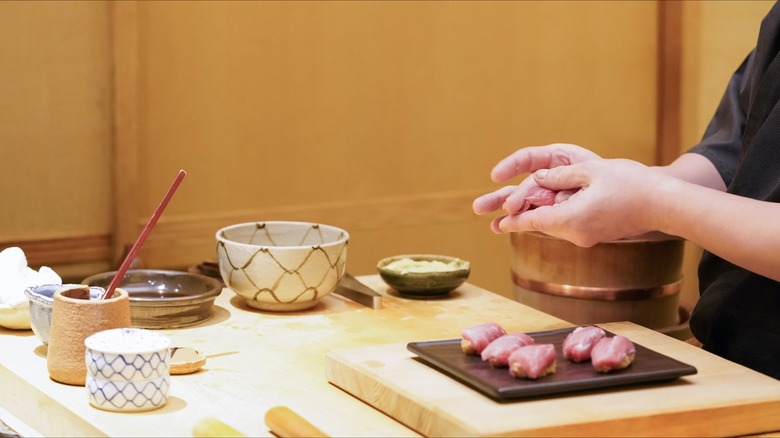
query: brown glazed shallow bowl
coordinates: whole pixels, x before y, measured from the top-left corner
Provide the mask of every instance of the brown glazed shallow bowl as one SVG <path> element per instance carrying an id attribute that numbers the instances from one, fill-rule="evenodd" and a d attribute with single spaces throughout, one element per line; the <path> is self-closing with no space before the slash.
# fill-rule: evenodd
<path id="1" fill-rule="evenodd" d="M 128 271 L 120 283 L 120 287 L 128 292 L 130 305 L 132 326 L 151 329 L 167 329 L 185 327 L 200 323 L 210 317 L 214 301 L 221 292 L 223 285 L 218 279 L 194 273 L 166 270 L 137 269 Z M 110 271 L 90 276 L 81 282 L 86 285 L 108 287 L 117 271 Z"/>
<path id="2" fill-rule="evenodd" d="M 468 278 L 470 271 L 470 262 L 450 256 L 426 254 L 405 254 L 386 258 L 379 261 L 377 267 L 380 276 L 389 286 L 403 294 L 421 296 L 434 296 L 445 295 L 463 284 Z M 440 262 L 451 265 L 451 269 L 443 271 L 432 270 L 427 272 L 423 267 L 418 266 L 413 269 L 393 269 L 393 263 L 404 259 L 409 259 L 414 262 Z"/>

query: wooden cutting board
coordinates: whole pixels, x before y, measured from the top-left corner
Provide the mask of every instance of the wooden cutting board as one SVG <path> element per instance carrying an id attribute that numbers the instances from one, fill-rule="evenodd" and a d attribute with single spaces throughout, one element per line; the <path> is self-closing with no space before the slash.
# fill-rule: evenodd
<path id="1" fill-rule="evenodd" d="M 405 344 L 381 345 L 331 351 L 326 358 L 326 375 L 330 382 L 426 436 L 661 436 L 677 435 L 698 436 L 733 436 L 780 430 L 780 381 L 725 360 L 691 345 L 632 323 L 622 322 L 601 325 L 606 330 L 629 337 L 634 342 L 697 368 L 698 374 L 659 384 L 648 384 L 530 399 L 508 403 L 499 403 L 416 360 Z"/>

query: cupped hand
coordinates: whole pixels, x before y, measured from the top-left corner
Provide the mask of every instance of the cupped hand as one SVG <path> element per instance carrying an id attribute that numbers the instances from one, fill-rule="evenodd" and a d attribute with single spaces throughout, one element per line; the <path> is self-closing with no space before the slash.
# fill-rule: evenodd
<path id="1" fill-rule="evenodd" d="M 610 160 L 603 159 L 584 161 L 576 164 L 540 170 L 533 174 L 534 181 L 541 186 L 556 191 L 578 187 L 577 191 L 556 204 L 496 218 L 491 226 L 495 232 L 537 231 L 567 240 L 581 246 L 591 246 L 600 242 L 637 235 L 653 230 L 653 209 L 649 208 L 656 193 L 656 189 L 674 178 L 662 174 L 637 162 L 629 160 Z"/>
<path id="2" fill-rule="evenodd" d="M 494 182 L 504 182 L 514 177 L 542 169 L 548 169 L 600 158 L 598 155 L 586 149 L 576 145 L 559 143 L 545 146 L 526 147 L 501 160 L 492 170 L 491 177 Z M 531 207 L 527 201 L 530 192 L 539 185 L 533 178 L 529 177 L 517 185 L 510 185 L 479 197 L 473 202 L 473 209 L 476 214 L 487 214 L 502 209 L 508 214 L 514 214 L 521 213 Z M 555 203 L 571 195 L 573 189 L 557 193 Z M 494 232 L 501 232 L 497 228 L 493 227 Z"/>

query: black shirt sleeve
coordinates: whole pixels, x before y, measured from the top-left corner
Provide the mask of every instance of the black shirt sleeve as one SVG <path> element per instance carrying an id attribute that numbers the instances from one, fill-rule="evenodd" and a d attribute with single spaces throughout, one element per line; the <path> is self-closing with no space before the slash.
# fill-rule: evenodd
<path id="1" fill-rule="evenodd" d="M 720 174 L 726 186 L 730 184 L 739 165 L 743 134 L 745 126 L 746 115 L 750 97 L 749 86 L 750 71 L 753 67 L 754 52 L 751 52 L 746 58 L 731 78 L 714 116 L 710 122 L 700 143 L 692 148 L 688 152 L 703 155 L 712 162 Z"/>

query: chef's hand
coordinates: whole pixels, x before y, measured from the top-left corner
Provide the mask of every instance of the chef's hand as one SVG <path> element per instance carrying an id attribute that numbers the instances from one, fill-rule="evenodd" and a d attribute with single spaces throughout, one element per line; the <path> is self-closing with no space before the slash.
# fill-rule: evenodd
<path id="1" fill-rule="evenodd" d="M 551 168 L 562 165 L 568 165 L 592 159 L 600 158 L 597 154 L 582 147 L 572 144 L 557 143 L 544 146 L 537 146 L 520 149 L 502 160 L 494 167 L 491 173 L 491 177 L 494 182 L 500 183 L 522 174 L 545 168 Z"/>
<path id="2" fill-rule="evenodd" d="M 527 147 L 519 150 L 499 162 L 492 170 L 491 177 L 494 182 L 500 183 L 522 174 L 536 171 L 540 169 L 547 169 L 600 158 L 597 154 L 574 144 L 552 144 L 547 146 Z M 507 186 L 479 197 L 473 203 L 473 209 L 476 214 L 486 214 L 502 209 L 508 215 L 521 213 L 530 207 L 526 199 L 530 191 L 539 185 L 533 178 L 527 177 L 520 184 Z M 561 202 L 574 192 L 570 190 L 563 190 L 556 195 L 555 202 Z M 494 232 L 499 233 L 503 232 L 498 227 L 498 219 L 490 225 Z"/>
<path id="3" fill-rule="evenodd" d="M 673 178 L 656 171 L 636 161 L 621 159 L 595 159 L 570 165 L 538 170 L 532 175 L 536 184 L 554 191 L 573 190 L 573 194 L 567 199 L 553 205 L 540 207 L 520 213 L 508 214 L 496 219 L 493 226 L 502 232 L 523 231 L 537 231 L 570 241 L 580 246 L 591 246 L 597 243 L 625 237 L 636 236 L 656 229 L 658 221 L 663 218 L 653 217 L 655 210 L 647 208 L 654 198 L 669 192 L 664 189 Z"/>

